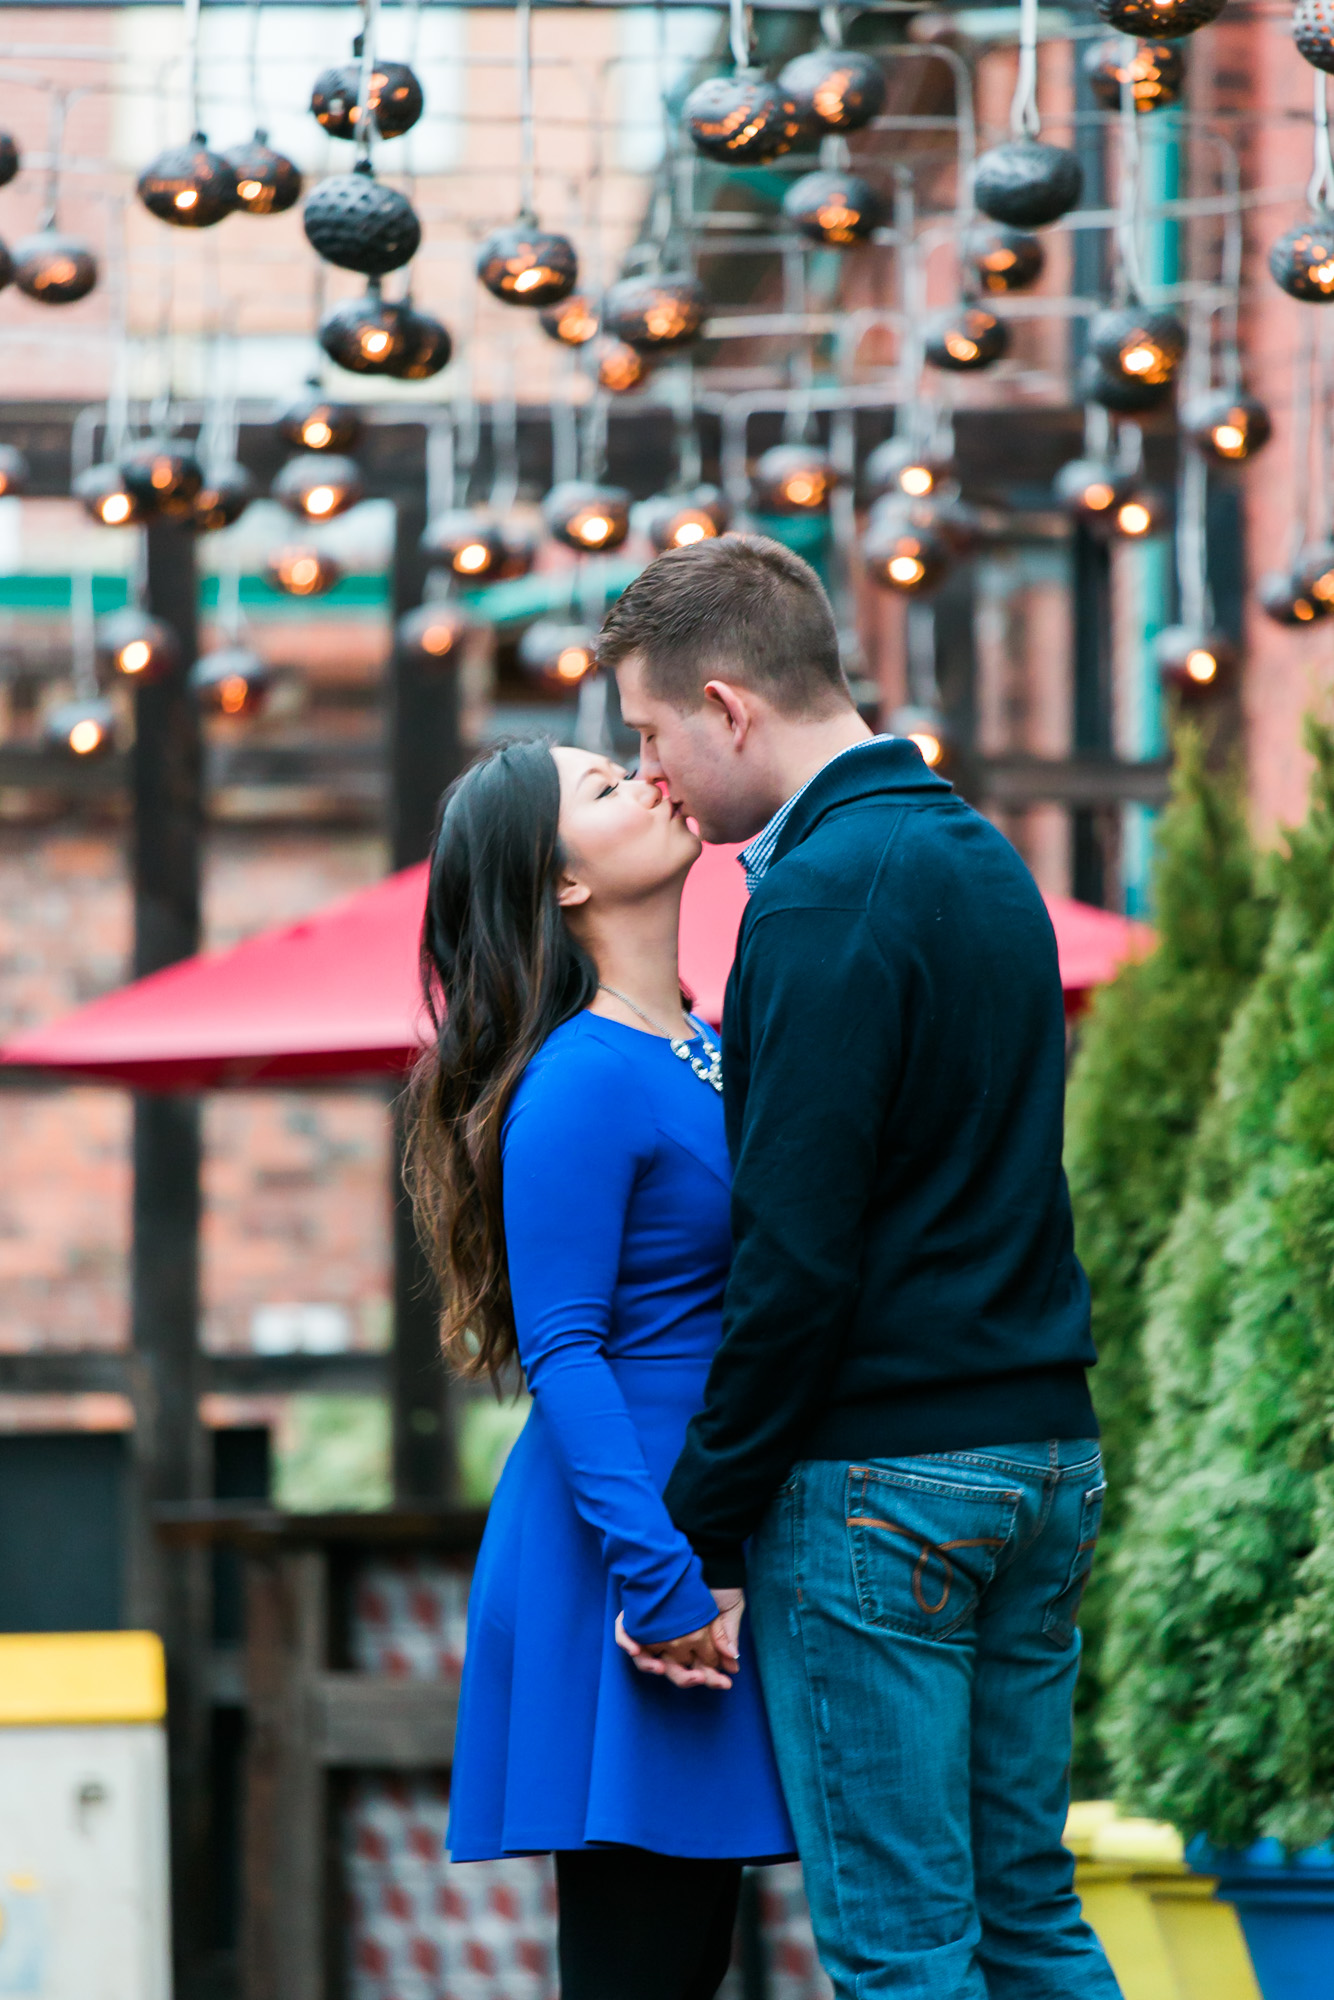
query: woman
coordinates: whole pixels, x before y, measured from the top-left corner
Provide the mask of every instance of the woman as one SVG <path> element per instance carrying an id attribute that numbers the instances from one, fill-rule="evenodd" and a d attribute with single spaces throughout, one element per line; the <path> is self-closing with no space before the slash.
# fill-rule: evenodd
<path id="1" fill-rule="evenodd" d="M 534 1402 L 495 1495 L 474 1578 L 452 1789 L 450 1847 L 455 1862 L 550 1850 L 556 1855 L 562 2000 L 711 2000 L 726 1970 L 743 1861 L 793 1852 L 755 1671 L 736 1667 L 740 1593 L 715 1599 L 660 1499 L 717 1346 L 729 1256 L 728 1183 L 717 1044 L 683 1009 L 676 961 L 680 893 L 700 843 L 671 802 L 600 755 L 530 743 L 498 750 L 446 794 L 430 872 L 422 971 L 437 1044 L 417 1074 L 411 1177 L 420 1220 L 443 1285 L 446 1353 L 467 1372 L 499 1379 L 520 1362 Z M 630 1648 L 695 1634 L 699 1650 L 684 1666 L 633 1658 L 617 1644 L 617 1621 Z"/>

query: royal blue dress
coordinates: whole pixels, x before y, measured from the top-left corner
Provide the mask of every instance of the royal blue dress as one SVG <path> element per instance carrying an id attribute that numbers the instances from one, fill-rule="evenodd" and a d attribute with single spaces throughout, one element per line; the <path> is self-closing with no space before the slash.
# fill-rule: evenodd
<path id="1" fill-rule="evenodd" d="M 729 1170 L 720 1097 L 661 1038 L 584 1011 L 554 1032 L 530 1065 L 516 1093 L 503 1134 L 503 1197 L 509 1270 L 521 1360 L 534 1401 L 493 1500 L 473 1581 L 451 1796 L 449 1851 L 456 1862 L 617 1842 L 682 1857 L 767 1859 L 794 1853 L 746 1626 L 732 1690 L 680 1689 L 641 1673 L 613 1639 L 618 1611 L 633 1638 L 664 1641 L 708 1624 L 716 1610 L 694 1555 L 660 1499 L 720 1340 L 722 1296 L 730 1258 Z"/>

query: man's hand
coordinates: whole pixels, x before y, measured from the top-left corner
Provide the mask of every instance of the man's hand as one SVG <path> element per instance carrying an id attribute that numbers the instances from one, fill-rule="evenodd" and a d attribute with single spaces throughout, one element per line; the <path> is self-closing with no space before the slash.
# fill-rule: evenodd
<path id="1" fill-rule="evenodd" d="M 670 1641 L 644 1646 L 633 1640 L 625 1631 L 623 1615 L 618 1616 L 615 1630 L 616 1642 L 633 1659 L 638 1671 L 667 1677 L 677 1687 L 702 1686 L 729 1690 L 739 1665 L 739 1630 L 744 1610 L 744 1594 L 738 1590 L 713 1591 L 719 1614 L 709 1625 Z"/>

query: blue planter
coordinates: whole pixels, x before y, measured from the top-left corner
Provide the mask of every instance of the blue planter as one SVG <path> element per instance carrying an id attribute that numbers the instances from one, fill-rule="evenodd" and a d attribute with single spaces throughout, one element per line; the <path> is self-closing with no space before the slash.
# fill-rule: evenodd
<path id="1" fill-rule="evenodd" d="M 1334 1847 L 1326 1844 L 1289 1856 L 1277 1840 L 1265 1839 L 1242 1851 L 1220 1851 L 1199 1837 L 1189 1844 L 1185 1857 L 1194 1870 L 1218 1878 L 1218 1896 L 1235 1906 L 1264 2000 L 1334 2000 Z"/>

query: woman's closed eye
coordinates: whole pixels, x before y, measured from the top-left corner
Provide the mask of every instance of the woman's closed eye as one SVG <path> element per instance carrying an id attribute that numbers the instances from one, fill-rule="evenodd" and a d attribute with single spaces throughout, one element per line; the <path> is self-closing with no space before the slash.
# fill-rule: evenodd
<path id="1" fill-rule="evenodd" d="M 619 788 L 620 780 L 615 781 L 609 781 L 597 796 L 599 800 L 604 799 L 616 792 Z"/>

